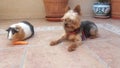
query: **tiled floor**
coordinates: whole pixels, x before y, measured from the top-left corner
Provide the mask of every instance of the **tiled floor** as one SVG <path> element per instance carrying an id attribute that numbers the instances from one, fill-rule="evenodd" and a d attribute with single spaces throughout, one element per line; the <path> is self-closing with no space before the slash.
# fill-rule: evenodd
<path id="1" fill-rule="evenodd" d="M 99 28 L 99 37 L 95 39 L 87 39 L 87 40 L 83 42 L 82 46 L 79 46 L 76 51 L 72 52 L 68 52 L 67 50 L 68 46 L 70 43 L 68 42 L 64 42 L 55 46 L 51 46 L 49 45 L 50 41 L 56 39 L 63 34 L 64 31 L 62 27 L 62 22 L 50 22 L 46 21 L 43 19 L 39 19 L 27 20 L 30 22 L 34 25 L 35 29 L 35 36 L 30 39 L 26 40 L 30 43 L 27 45 L 21 45 L 15 46 L 10 44 L 10 42 L 7 38 L 7 34 L 5 30 L 9 25 L 17 22 L 22 20 L 0 20 L 0 68 L 120 68 L 120 20 L 108 19 L 102 19 L 86 18 L 82 18 L 82 20 L 87 20 L 94 21 L 97 25 Z"/>

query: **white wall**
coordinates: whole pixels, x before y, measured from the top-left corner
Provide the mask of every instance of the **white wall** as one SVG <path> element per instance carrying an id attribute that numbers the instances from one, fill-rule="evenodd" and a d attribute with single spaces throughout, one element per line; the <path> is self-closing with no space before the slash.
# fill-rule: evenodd
<path id="1" fill-rule="evenodd" d="M 0 19 L 12 19 L 27 18 L 44 18 L 45 16 L 45 12 L 43 0 L 0 0 Z M 92 4 L 97 0 L 69 0 L 69 4 L 72 8 L 78 4 L 82 5 L 81 6 L 82 14 L 82 16 L 90 16 L 94 15 L 92 13 Z"/>
<path id="2" fill-rule="evenodd" d="M 0 0 L 0 19 L 11 19 L 26 18 L 43 18 L 45 16 L 45 12 L 44 7 L 43 0 Z"/>
<path id="3" fill-rule="evenodd" d="M 71 0 L 69 1 L 69 5 L 72 9 L 73 8 L 77 5 L 79 4 L 81 7 L 81 12 L 83 17 L 89 16 L 93 16 L 92 6 L 95 1 L 96 3 L 96 0 Z"/>

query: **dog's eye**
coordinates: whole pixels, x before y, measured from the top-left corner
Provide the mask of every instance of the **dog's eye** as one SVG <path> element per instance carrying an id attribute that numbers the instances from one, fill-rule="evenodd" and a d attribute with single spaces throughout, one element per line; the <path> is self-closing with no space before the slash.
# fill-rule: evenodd
<path id="1" fill-rule="evenodd" d="M 64 19 L 64 21 L 67 21 L 67 19 Z"/>
<path id="2" fill-rule="evenodd" d="M 69 19 L 68 22 L 72 23 L 72 20 Z"/>
<path id="3" fill-rule="evenodd" d="M 68 19 L 64 19 L 64 21 L 69 22 L 71 20 L 67 18 Z"/>
<path id="4" fill-rule="evenodd" d="M 76 25 L 76 22 L 72 21 L 73 25 Z"/>
<path id="5" fill-rule="evenodd" d="M 70 20 L 71 23 L 74 21 Z"/>

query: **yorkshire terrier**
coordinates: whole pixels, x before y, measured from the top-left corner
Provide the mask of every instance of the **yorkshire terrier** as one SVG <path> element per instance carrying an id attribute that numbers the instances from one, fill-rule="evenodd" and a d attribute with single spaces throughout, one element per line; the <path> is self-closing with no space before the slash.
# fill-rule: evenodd
<path id="1" fill-rule="evenodd" d="M 77 47 L 82 44 L 82 40 L 86 39 L 87 38 L 96 38 L 97 37 L 98 29 L 97 27 L 93 22 L 89 21 L 82 21 L 81 23 L 80 18 L 81 13 L 80 12 L 81 10 L 79 5 L 78 5 L 72 10 L 71 11 L 70 7 L 66 7 L 68 8 L 65 10 L 67 10 L 62 19 L 64 23 L 64 26 L 63 24 L 65 32 L 63 36 L 57 40 L 51 42 L 50 45 L 52 46 L 62 42 L 63 41 L 68 40 L 72 42 L 74 42 L 69 46 L 68 51 L 70 52 L 76 50 Z"/>

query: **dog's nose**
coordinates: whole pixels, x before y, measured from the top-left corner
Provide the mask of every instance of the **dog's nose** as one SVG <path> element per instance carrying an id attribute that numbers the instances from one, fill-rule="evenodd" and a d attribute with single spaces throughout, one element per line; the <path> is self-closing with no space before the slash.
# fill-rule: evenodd
<path id="1" fill-rule="evenodd" d="M 65 23 L 65 27 L 66 26 L 69 24 Z"/>

